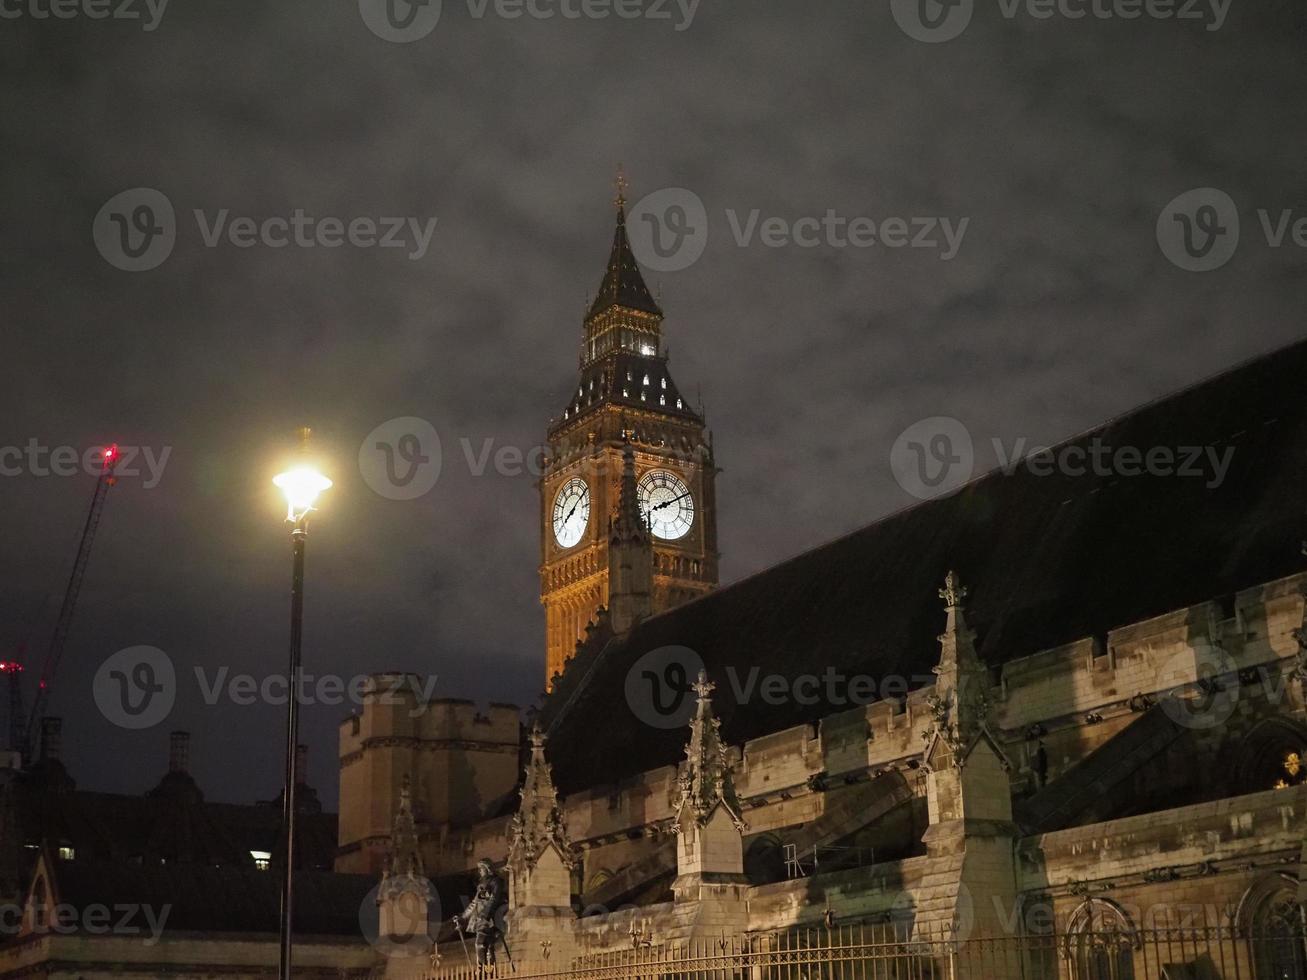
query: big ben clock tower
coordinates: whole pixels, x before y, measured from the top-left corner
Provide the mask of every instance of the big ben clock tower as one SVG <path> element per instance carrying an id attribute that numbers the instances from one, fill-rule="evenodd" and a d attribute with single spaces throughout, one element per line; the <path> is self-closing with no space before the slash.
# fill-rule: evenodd
<path id="1" fill-rule="evenodd" d="M 619 178 L 615 235 L 604 279 L 584 319 L 579 379 L 561 415 L 548 430 L 549 458 L 541 482 L 541 599 L 546 615 L 546 681 L 550 688 L 602 606 L 608 608 L 612 627 L 620 633 L 642 616 L 655 614 L 712 590 L 718 582 L 714 451 L 702 414 L 681 395 L 671 377 L 661 335 L 663 313 L 648 290 L 629 245 L 625 224 L 624 186 Z"/>

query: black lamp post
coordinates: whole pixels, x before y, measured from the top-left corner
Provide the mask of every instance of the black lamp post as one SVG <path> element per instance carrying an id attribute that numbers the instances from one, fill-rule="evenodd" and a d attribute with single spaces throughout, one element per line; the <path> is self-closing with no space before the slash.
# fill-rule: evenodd
<path id="1" fill-rule="evenodd" d="M 308 518 L 319 495 L 332 486 L 332 482 L 306 461 L 275 477 L 273 482 L 283 493 L 288 504 L 287 520 L 291 525 L 292 560 L 291 619 L 289 653 L 285 772 L 283 799 L 283 834 L 285 850 L 281 896 L 279 946 L 279 980 L 290 980 L 292 964 L 295 824 L 297 787 L 300 777 L 298 770 L 299 679 L 300 675 L 304 573 Z M 307 454 L 309 430 L 301 431 L 302 450 Z"/>

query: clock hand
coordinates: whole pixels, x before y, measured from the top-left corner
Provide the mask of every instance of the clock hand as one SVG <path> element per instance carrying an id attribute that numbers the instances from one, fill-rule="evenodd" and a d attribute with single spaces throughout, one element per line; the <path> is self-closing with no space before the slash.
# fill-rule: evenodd
<path id="1" fill-rule="evenodd" d="M 564 519 L 564 523 L 567 523 L 570 519 L 573 513 L 574 513 L 582 500 L 579 496 L 576 501 Z"/>
<path id="2" fill-rule="evenodd" d="M 690 495 L 690 491 L 686 491 L 678 496 L 655 506 L 650 508 L 649 514 L 653 512 L 653 511 L 667 507 L 676 502 Z"/>

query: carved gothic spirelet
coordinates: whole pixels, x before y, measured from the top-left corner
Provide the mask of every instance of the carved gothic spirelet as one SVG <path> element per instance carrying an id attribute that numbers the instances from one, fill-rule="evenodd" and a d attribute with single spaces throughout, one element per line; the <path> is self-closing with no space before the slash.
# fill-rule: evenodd
<path id="1" fill-rule="evenodd" d="M 955 572 L 950 570 L 938 595 L 944 600 L 946 609 L 946 629 L 938 638 L 941 645 L 940 664 L 933 670 L 937 678 L 935 688 L 926 698 L 933 721 L 921 734 L 926 746 L 925 762 L 929 767 L 933 756 L 938 760 L 937 746 L 943 745 L 948 766 L 961 768 L 977 740 L 983 736 L 989 737 L 1006 769 L 1009 765 L 990 732 L 992 706 L 988 695 L 989 675 L 974 646 L 974 634 L 967 625 L 963 603 L 968 593 Z"/>
<path id="2" fill-rule="evenodd" d="M 510 829 L 509 867 L 516 871 L 531 871 L 549 847 L 553 846 L 568 869 L 575 867 L 577 860 L 575 848 L 566 831 L 552 778 L 552 771 L 545 754 L 546 738 L 537 724 L 529 736 L 531 754 L 520 793 L 521 803 Z"/>
<path id="3" fill-rule="evenodd" d="M 726 746 L 720 736 L 720 720 L 713 715 L 711 697 L 715 686 L 708 681 L 706 672 L 701 672 L 693 689 L 698 697 L 696 713 L 691 722 L 691 736 L 686 748 L 686 759 L 679 776 L 673 831 L 679 833 L 685 831 L 688 821 L 700 826 L 705 826 L 718 808 L 724 809 L 737 829 L 743 832 L 747 829 L 728 763 Z"/>
<path id="4" fill-rule="evenodd" d="M 416 822 L 413 814 L 410 776 L 406 774 L 401 784 L 399 804 L 393 824 L 389 851 L 377 895 L 377 903 L 413 893 L 431 902 L 435 895 L 433 887 L 425 874 Z"/>

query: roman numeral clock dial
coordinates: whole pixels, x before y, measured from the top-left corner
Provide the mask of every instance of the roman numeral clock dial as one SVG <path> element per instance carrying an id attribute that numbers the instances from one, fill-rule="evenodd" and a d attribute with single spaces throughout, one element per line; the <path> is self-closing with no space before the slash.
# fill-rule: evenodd
<path id="1" fill-rule="evenodd" d="M 572 478 L 558 492 L 553 506 L 552 521 L 554 535 L 559 546 L 563 548 L 571 548 L 580 541 L 588 524 L 591 507 L 590 489 L 584 480 L 577 478 Z"/>
<path id="2" fill-rule="evenodd" d="M 654 470 L 645 474 L 638 484 L 638 500 L 641 513 L 647 518 L 651 532 L 657 537 L 666 540 L 676 540 L 685 536 L 693 525 L 695 513 L 694 501 L 690 490 L 676 474 L 665 470 Z"/>

